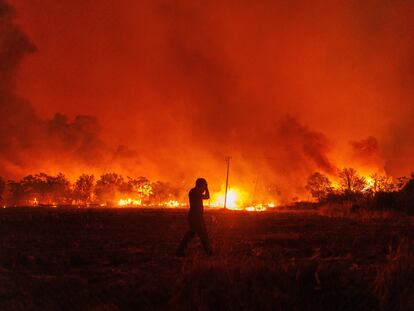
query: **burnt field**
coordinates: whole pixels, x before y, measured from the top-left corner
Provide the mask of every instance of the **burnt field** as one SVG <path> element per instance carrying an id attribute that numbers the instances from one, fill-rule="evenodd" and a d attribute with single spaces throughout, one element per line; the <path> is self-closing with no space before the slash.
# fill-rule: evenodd
<path id="1" fill-rule="evenodd" d="M 71 209 L 12 208 L 0 210 L 0 310 L 7 310 L 166 310 L 414 310 L 414 287 L 413 222 L 407 217 L 358 218 L 337 218 L 321 216 L 315 213 L 254 213 L 219 211 L 207 211 L 205 216 L 215 254 L 211 257 L 204 256 L 198 237 L 191 242 L 186 258 L 175 258 L 175 249 L 187 227 L 185 211 L 175 210 L 103 209 L 90 210 Z"/>

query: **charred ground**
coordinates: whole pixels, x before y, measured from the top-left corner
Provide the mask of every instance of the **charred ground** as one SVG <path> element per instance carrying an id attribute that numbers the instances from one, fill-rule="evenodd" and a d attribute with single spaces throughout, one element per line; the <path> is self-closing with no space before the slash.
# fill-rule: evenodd
<path id="1" fill-rule="evenodd" d="M 314 212 L 266 213 L 253 213 L 218 211 L 207 211 L 206 219 L 216 253 L 212 258 L 205 257 L 197 240 L 192 243 L 186 258 L 178 259 L 172 255 L 187 225 L 185 211 L 163 210 L 111 209 L 100 210 L 25 208 L 0 209 L 0 309 L 7 310 L 103 309 L 107 310 L 128 309 L 155 310 L 159 309 L 240 310 L 256 309 L 267 310 L 358 310 L 383 309 L 407 310 L 413 307 L 414 257 L 412 251 L 413 220 L 409 217 L 351 218 L 339 218 L 320 216 Z"/>

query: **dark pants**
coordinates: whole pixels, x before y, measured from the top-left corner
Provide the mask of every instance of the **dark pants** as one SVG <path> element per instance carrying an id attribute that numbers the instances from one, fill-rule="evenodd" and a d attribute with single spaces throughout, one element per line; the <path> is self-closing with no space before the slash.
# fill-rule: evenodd
<path id="1" fill-rule="evenodd" d="M 183 255 L 188 243 L 193 239 L 196 234 L 198 235 L 207 254 L 211 255 L 212 251 L 211 250 L 207 233 L 203 217 L 195 217 L 189 216 L 189 229 L 183 238 L 177 250 L 177 255 Z"/>

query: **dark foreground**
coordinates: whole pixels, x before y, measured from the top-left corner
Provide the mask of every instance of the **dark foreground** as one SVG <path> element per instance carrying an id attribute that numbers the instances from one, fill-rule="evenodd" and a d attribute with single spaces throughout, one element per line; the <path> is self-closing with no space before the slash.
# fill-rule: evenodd
<path id="1" fill-rule="evenodd" d="M 105 210 L 4 209 L 0 212 L 0 310 L 256 310 L 414 310 L 414 263 L 413 246 L 414 226 L 409 218 L 364 219 L 350 218 L 337 219 L 302 213 L 290 214 L 266 213 L 258 214 L 218 211 L 205 213 L 215 253 L 211 259 L 205 256 L 197 238 L 192 242 L 185 259 L 174 258 L 175 249 L 187 227 L 184 211 Z"/>

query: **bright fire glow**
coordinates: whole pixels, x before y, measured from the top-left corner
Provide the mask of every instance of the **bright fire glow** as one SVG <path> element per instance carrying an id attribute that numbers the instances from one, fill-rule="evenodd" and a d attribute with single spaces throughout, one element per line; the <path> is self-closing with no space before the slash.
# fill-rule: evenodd
<path id="1" fill-rule="evenodd" d="M 159 203 L 160 204 L 143 204 L 141 200 L 137 200 L 130 198 L 126 198 L 128 199 L 119 199 L 118 204 L 119 207 L 155 207 L 159 206 L 169 208 L 176 208 L 186 206 L 186 204 L 180 202 L 175 200 L 171 200 Z"/>
<path id="2" fill-rule="evenodd" d="M 230 188 L 227 193 L 226 208 L 234 210 L 241 209 L 245 205 L 246 201 L 248 198 L 248 193 L 244 191 L 237 188 Z M 220 191 L 220 192 L 213 194 L 212 199 L 210 205 L 212 207 L 224 207 L 225 197 L 225 190 Z"/>
<path id="3" fill-rule="evenodd" d="M 364 177 L 366 181 L 367 186 L 366 186 L 364 190 L 366 190 L 374 188 L 375 184 L 375 180 L 370 176 L 365 176 L 367 177 Z"/>
<path id="4" fill-rule="evenodd" d="M 226 208 L 230 210 L 243 210 L 251 212 L 265 211 L 269 208 L 275 208 L 275 203 L 271 202 L 266 204 L 258 203 L 260 204 L 248 204 L 250 198 L 249 193 L 239 188 L 233 188 L 235 187 L 228 189 L 226 205 Z M 219 207 L 224 207 L 225 195 L 225 190 L 221 190 L 221 191 L 213 194 L 209 206 L 214 208 Z"/>
<path id="5" fill-rule="evenodd" d="M 181 205 L 178 201 L 172 200 L 166 202 L 165 203 L 164 201 L 162 205 L 166 207 L 175 208 L 180 207 Z"/>
<path id="6" fill-rule="evenodd" d="M 125 206 L 140 206 L 141 204 L 141 200 L 134 200 L 130 198 L 126 199 L 120 199 L 118 203 L 118 205 L 122 207 Z"/>

